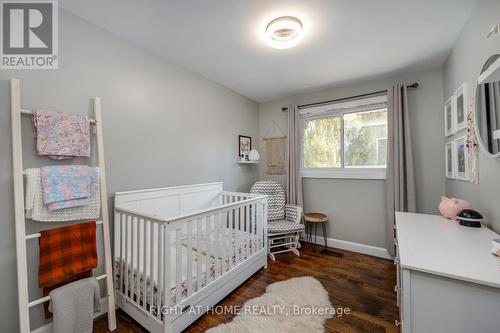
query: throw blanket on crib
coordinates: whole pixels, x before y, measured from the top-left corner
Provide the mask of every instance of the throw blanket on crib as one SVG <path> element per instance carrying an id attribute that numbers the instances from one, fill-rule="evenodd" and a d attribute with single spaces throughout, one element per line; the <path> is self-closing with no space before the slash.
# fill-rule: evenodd
<path id="1" fill-rule="evenodd" d="M 93 221 L 42 231 L 39 244 L 40 248 L 40 259 L 38 277 L 38 284 L 40 288 L 51 286 L 64 281 L 76 275 L 85 271 L 94 269 L 97 265 L 96 232 L 96 223 Z"/>
<path id="2" fill-rule="evenodd" d="M 89 200 L 89 204 L 84 206 L 72 207 L 53 211 L 49 211 L 43 200 L 43 196 L 41 184 L 41 169 L 37 168 L 25 169 L 26 179 L 26 190 L 25 201 L 26 217 L 41 222 L 56 222 L 82 220 L 91 220 L 98 219 L 100 215 L 100 201 L 99 178 L 99 168 L 94 168 L 95 170 L 97 180 L 95 187 L 91 183 L 91 196 Z"/>
<path id="3" fill-rule="evenodd" d="M 65 208 L 87 205 L 90 203 L 90 196 L 95 194 L 99 188 L 96 168 L 90 167 L 83 165 L 64 165 L 62 166 L 49 166 L 41 168 L 41 175 L 44 205 L 46 203 L 48 211 L 52 211 Z"/>
<path id="4" fill-rule="evenodd" d="M 62 112 L 45 110 L 34 110 L 32 120 L 37 145 L 37 151 L 38 155 L 47 155 L 54 159 L 66 159 L 78 156 L 83 157 L 90 157 L 90 131 L 89 120 L 87 116 Z"/>
<path id="5" fill-rule="evenodd" d="M 100 311 L 100 290 L 99 285 L 96 279 L 92 277 L 77 281 L 51 291 L 50 295 L 51 299 L 49 309 L 54 313 L 53 328 L 53 333 L 88 333 L 92 332 L 93 318 L 93 313 Z"/>

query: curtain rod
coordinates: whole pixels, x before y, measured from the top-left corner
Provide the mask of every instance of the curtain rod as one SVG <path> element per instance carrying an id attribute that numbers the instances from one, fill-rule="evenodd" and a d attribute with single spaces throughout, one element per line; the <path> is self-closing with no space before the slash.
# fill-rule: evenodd
<path id="1" fill-rule="evenodd" d="M 368 93 L 367 93 L 349 97 L 341 98 L 330 100 L 312 103 L 300 105 L 299 104 L 298 108 L 302 108 L 319 105 L 327 104 L 355 99 L 365 97 L 387 93 L 387 90 L 382 90 L 374 92 Z M 405 86 L 408 88 L 417 88 L 419 87 L 419 83 L 415 82 L 415 83 L 407 85 Z M 289 109 L 286 107 L 282 107 L 282 111 L 286 111 Z"/>

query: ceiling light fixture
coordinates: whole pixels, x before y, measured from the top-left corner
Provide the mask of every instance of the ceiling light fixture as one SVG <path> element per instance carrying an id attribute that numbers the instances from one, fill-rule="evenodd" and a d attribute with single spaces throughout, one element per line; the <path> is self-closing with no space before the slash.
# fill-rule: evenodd
<path id="1" fill-rule="evenodd" d="M 273 20 L 267 25 L 266 30 L 266 42 L 272 47 L 278 49 L 286 49 L 295 46 L 299 43 L 303 36 L 303 27 L 302 23 L 298 18 L 291 16 L 283 16 L 277 18 Z"/>

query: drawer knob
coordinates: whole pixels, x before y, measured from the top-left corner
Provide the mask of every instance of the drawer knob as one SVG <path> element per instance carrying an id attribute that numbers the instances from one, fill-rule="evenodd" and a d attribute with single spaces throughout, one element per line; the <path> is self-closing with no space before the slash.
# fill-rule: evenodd
<path id="1" fill-rule="evenodd" d="M 395 320 L 395 326 L 397 326 L 397 327 L 401 325 L 401 322 L 397 320 Z"/>
<path id="2" fill-rule="evenodd" d="M 399 291 L 400 293 L 401 288 L 397 285 L 395 285 L 394 290 L 394 292 L 398 293 Z"/>

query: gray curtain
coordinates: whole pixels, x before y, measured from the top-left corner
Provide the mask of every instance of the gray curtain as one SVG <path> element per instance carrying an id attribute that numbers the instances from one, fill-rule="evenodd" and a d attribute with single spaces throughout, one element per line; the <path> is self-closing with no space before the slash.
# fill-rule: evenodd
<path id="1" fill-rule="evenodd" d="M 407 89 L 405 85 L 396 84 L 388 90 L 388 138 L 387 147 L 388 153 L 387 168 L 386 191 L 386 212 L 387 216 L 386 227 L 386 248 L 391 255 L 395 255 L 394 238 L 395 211 L 412 212 L 416 212 L 416 199 L 412 150 L 410 131 L 410 123 L 407 98 Z"/>
<path id="2" fill-rule="evenodd" d="M 296 105 L 288 105 L 288 139 L 286 152 L 287 198 L 287 202 L 290 204 L 303 206 L 302 183 L 300 165 L 300 141 L 299 143 L 300 135 L 299 131 L 300 127 L 300 120 L 299 111 Z"/>

